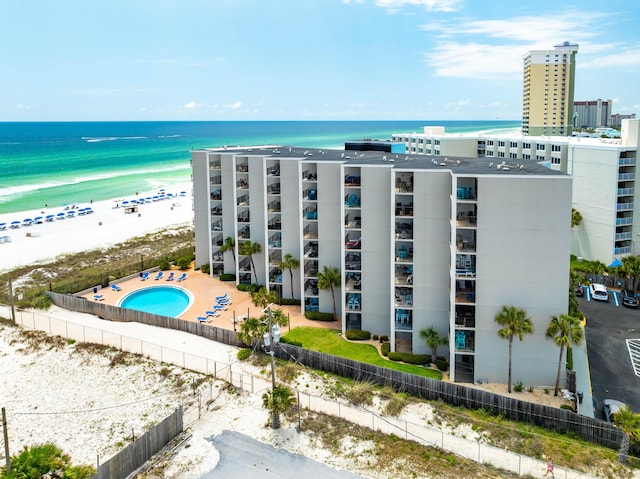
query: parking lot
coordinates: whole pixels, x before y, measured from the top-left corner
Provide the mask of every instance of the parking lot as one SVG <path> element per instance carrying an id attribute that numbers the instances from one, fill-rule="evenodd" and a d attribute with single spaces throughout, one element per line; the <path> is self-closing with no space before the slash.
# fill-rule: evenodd
<path id="1" fill-rule="evenodd" d="M 586 335 L 593 396 L 597 402 L 597 416 L 602 417 L 602 400 L 606 398 L 616 399 L 628 404 L 635 412 L 640 412 L 640 376 L 636 373 L 640 373 L 640 309 L 630 309 L 622 306 L 618 291 L 610 291 L 610 300 L 606 303 L 592 300 L 588 294 L 579 299 L 579 308 L 587 317 Z"/>

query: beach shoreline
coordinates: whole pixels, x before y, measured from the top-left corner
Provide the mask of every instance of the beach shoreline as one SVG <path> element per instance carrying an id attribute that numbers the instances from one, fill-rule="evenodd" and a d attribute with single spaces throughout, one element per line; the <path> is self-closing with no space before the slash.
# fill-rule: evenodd
<path id="1" fill-rule="evenodd" d="M 35 210 L 0 214 L 0 274 L 22 266 L 33 265 L 53 260 L 61 255 L 75 253 L 110 246 L 123 242 L 131 238 L 159 231 L 193 224 L 193 216 L 191 184 L 185 183 L 154 191 L 138 192 L 126 197 L 93 202 L 66 205 L 55 207 L 48 206 Z"/>

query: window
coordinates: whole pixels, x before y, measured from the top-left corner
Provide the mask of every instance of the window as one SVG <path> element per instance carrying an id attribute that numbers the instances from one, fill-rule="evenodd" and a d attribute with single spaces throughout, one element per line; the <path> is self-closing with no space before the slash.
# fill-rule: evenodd
<path id="1" fill-rule="evenodd" d="M 523 156 L 523 160 L 524 159 L 528 160 L 532 158 L 531 157 L 529 154 L 524 154 Z"/>
<path id="2" fill-rule="evenodd" d="M 515 159 L 517 158 L 517 154 L 515 153 L 510 153 L 509 158 L 511 159 Z"/>
<path id="3" fill-rule="evenodd" d="M 517 142 L 511 141 L 510 144 L 510 148 L 517 148 L 518 144 L 517 146 Z"/>
<path id="4" fill-rule="evenodd" d="M 537 155 L 536 158 L 537 161 L 544 161 L 545 159 L 545 157 L 543 156 Z"/>
<path id="5" fill-rule="evenodd" d="M 498 156 L 499 158 L 503 158 L 505 157 L 505 153 L 503 152 L 498 152 Z"/>
<path id="6" fill-rule="evenodd" d="M 486 152 L 486 154 L 488 157 L 492 157 L 494 156 L 494 152 L 490 150 Z"/>
<path id="7" fill-rule="evenodd" d="M 492 140 L 488 140 L 487 143 L 488 146 L 492 146 L 494 145 L 494 141 Z"/>
<path id="8" fill-rule="evenodd" d="M 499 141 L 498 146 L 500 147 L 504 147 L 505 145 L 505 141 Z"/>
<path id="9" fill-rule="evenodd" d="M 544 151 L 545 149 L 545 144 L 537 144 L 536 146 L 536 150 L 539 151 Z"/>
<path id="10" fill-rule="evenodd" d="M 552 152 L 560 152 L 561 150 L 561 146 L 559 145 L 552 145 Z"/>
<path id="11" fill-rule="evenodd" d="M 435 141 L 434 139 L 434 145 L 440 145 L 440 140 L 436 139 Z"/>
<path id="12" fill-rule="evenodd" d="M 531 149 L 531 144 L 529 143 L 523 143 L 523 149 Z"/>
<path id="13" fill-rule="evenodd" d="M 561 163 L 561 162 L 560 158 L 552 157 L 551 159 L 551 163 L 556 165 L 560 165 Z"/>

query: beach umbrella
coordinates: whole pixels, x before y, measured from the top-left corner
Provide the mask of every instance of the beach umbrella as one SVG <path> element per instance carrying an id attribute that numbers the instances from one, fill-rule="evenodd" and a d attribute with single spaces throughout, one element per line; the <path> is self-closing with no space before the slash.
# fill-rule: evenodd
<path id="1" fill-rule="evenodd" d="M 59 219 L 61 219 L 65 217 L 65 213 L 63 212 L 61 212 L 56 215 Z"/>
<path id="2" fill-rule="evenodd" d="M 73 216 L 75 215 L 75 211 L 68 211 L 67 214 L 67 216 Z"/>
<path id="3" fill-rule="evenodd" d="M 25 223 L 29 223 L 33 222 L 33 219 L 29 218 L 26 218 L 22 221 Z"/>
<path id="4" fill-rule="evenodd" d="M 5 222 L 1 223 L 0 222 L 0 227 L 6 227 L 7 223 Z"/>
<path id="5" fill-rule="evenodd" d="M 89 214 L 94 212 L 93 211 L 91 207 L 86 207 L 84 210 L 85 214 Z"/>
<path id="6" fill-rule="evenodd" d="M 180 196 L 186 196 L 186 191 L 181 191 L 180 194 Z"/>
<path id="7" fill-rule="evenodd" d="M 11 227 L 15 227 L 13 228 L 20 227 L 18 226 L 22 223 L 21 222 L 16 220 L 17 221 L 12 221 L 11 223 Z"/>
<path id="8" fill-rule="evenodd" d="M 56 216 L 52 214 L 48 214 L 50 215 L 46 215 L 45 220 L 50 221 Z"/>
<path id="9" fill-rule="evenodd" d="M 122 205 L 126 205 L 130 203 L 128 202 L 130 201 L 126 200 L 122 202 Z"/>
<path id="10" fill-rule="evenodd" d="M 38 216 L 34 218 L 34 222 L 38 224 L 42 223 L 43 218 L 42 216 Z"/>
<path id="11" fill-rule="evenodd" d="M 155 195 L 152 197 L 153 201 L 157 201 L 159 198 L 159 196 Z"/>

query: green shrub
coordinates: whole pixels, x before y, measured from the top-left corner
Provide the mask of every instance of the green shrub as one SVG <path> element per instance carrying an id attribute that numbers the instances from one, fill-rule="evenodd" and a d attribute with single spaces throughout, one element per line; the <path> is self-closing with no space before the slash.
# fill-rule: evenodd
<path id="1" fill-rule="evenodd" d="M 568 404 L 561 404 L 560 407 L 562 409 L 573 411 L 575 412 L 573 406 Z"/>
<path id="2" fill-rule="evenodd" d="M 395 361 L 399 361 L 410 364 L 419 364 L 423 365 L 425 364 L 429 364 L 431 359 L 430 355 L 419 355 L 410 353 L 390 352 L 388 356 L 391 360 Z"/>
<path id="3" fill-rule="evenodd" d="M 252 353 L 252 349 L 250 348 L 243 348 L 238 351 L 237 355 L 237 359 L 240 360 L 244 360 L 248 359 L 251 355 Z"/>
<path id="4" fill-rule="evenodd" d="M 166 258 L 161 258 L 158 263 L 158 267 L 162 270 L 169 270 L 171 267 L 171 265 L 168 259 Z"/>
<path id="5" fill-rule="evenodd" d="M 323 321 L 334 321 L 334 318 L 332 313 L 319 312 L 308 311 L 306 312 L 305 313 L 305 318 L 310 320 Z"/>
<path id="6" fill-rule="evenodd" d="M 514 391 L 518 392 L 522 392 L 524 389 L 523 383 L 521 382 L 519 382 L 513 386 Z"/>
<path id="7" fill-rule="evenodd" d="M 377 341 L 378 339 L 379 341 L 379 336 L 376 334 L 375 333 L 372 337 L 372 339 Z"/>
<path id="8" fill-rule="evenodd" d="M 279 305 L 295 305 L 299 306 L 302 302 L 298 299 L 286 298 L 281 298 L 277 301 Z"/>
<path id="9" fill-rule="evenodd" d="M 259 290 L 260 286 L 256 284 L 248 284 L 240 283 L 242 284 L 238 284 L 237 289 L 240 291 L 247 292 L 252 293 L 250 292 L 255 292 Z"/>
<path id="10" fill-rule="evenodd" d="M 175 260 L 175 264 L 182 270 L 184 270 L 189 269 L 191 265 L 192 259 L 188 257 L 180 257 Z"/>
<path id="11" fill-rule="evenodd" d="M 449 366 L 448 363 L 448 361 L 438 358 L 437 358 L 435 363 L 437 367 L 440 371 L 447 371 Z"/>
<path id="12" fill-rule="evenodd" d="M 202 273 L 206 274 L 210 274 L 210 265 L 209 263 L 205 263 L 201 265 L 199 269 L 200 269 Z"/>
<path id="13" fill-rule="evenodd" d="M 235 281 L 236 279 L 236 278 L 235 274 L 224 273 L 219 276 L 220 281 Z"/>
<path id="14" fill-rule="evenodd" d="M 566 354 L 567 361 L 566 362 L 566 369 L 571 370 L 569 371 L 573 370 L 573 353 L 572 348 L 568 348 Z"/>
<path id="15" fill-rule="evenodd" d="M 389 341 L 389 337 L 385 335 L 381 335 L 379 339 L 381 343 L 387 342 Z"/>
<path id="16" fill-rule="evenodd" d="M 365 330 L 346 330 L 345 335 L 346 339 L 351 340 L 368 340 L 372 337 L 371 336 L 370 332 Z"/>
<path id="17" fill-rule="evenodd" d="M 388 342 L 384 342 L 386 343 L 382 343 L 381 348 L 381 352 L 384 357 L 388 356 L 390 351 L 390 343 Z"/>

